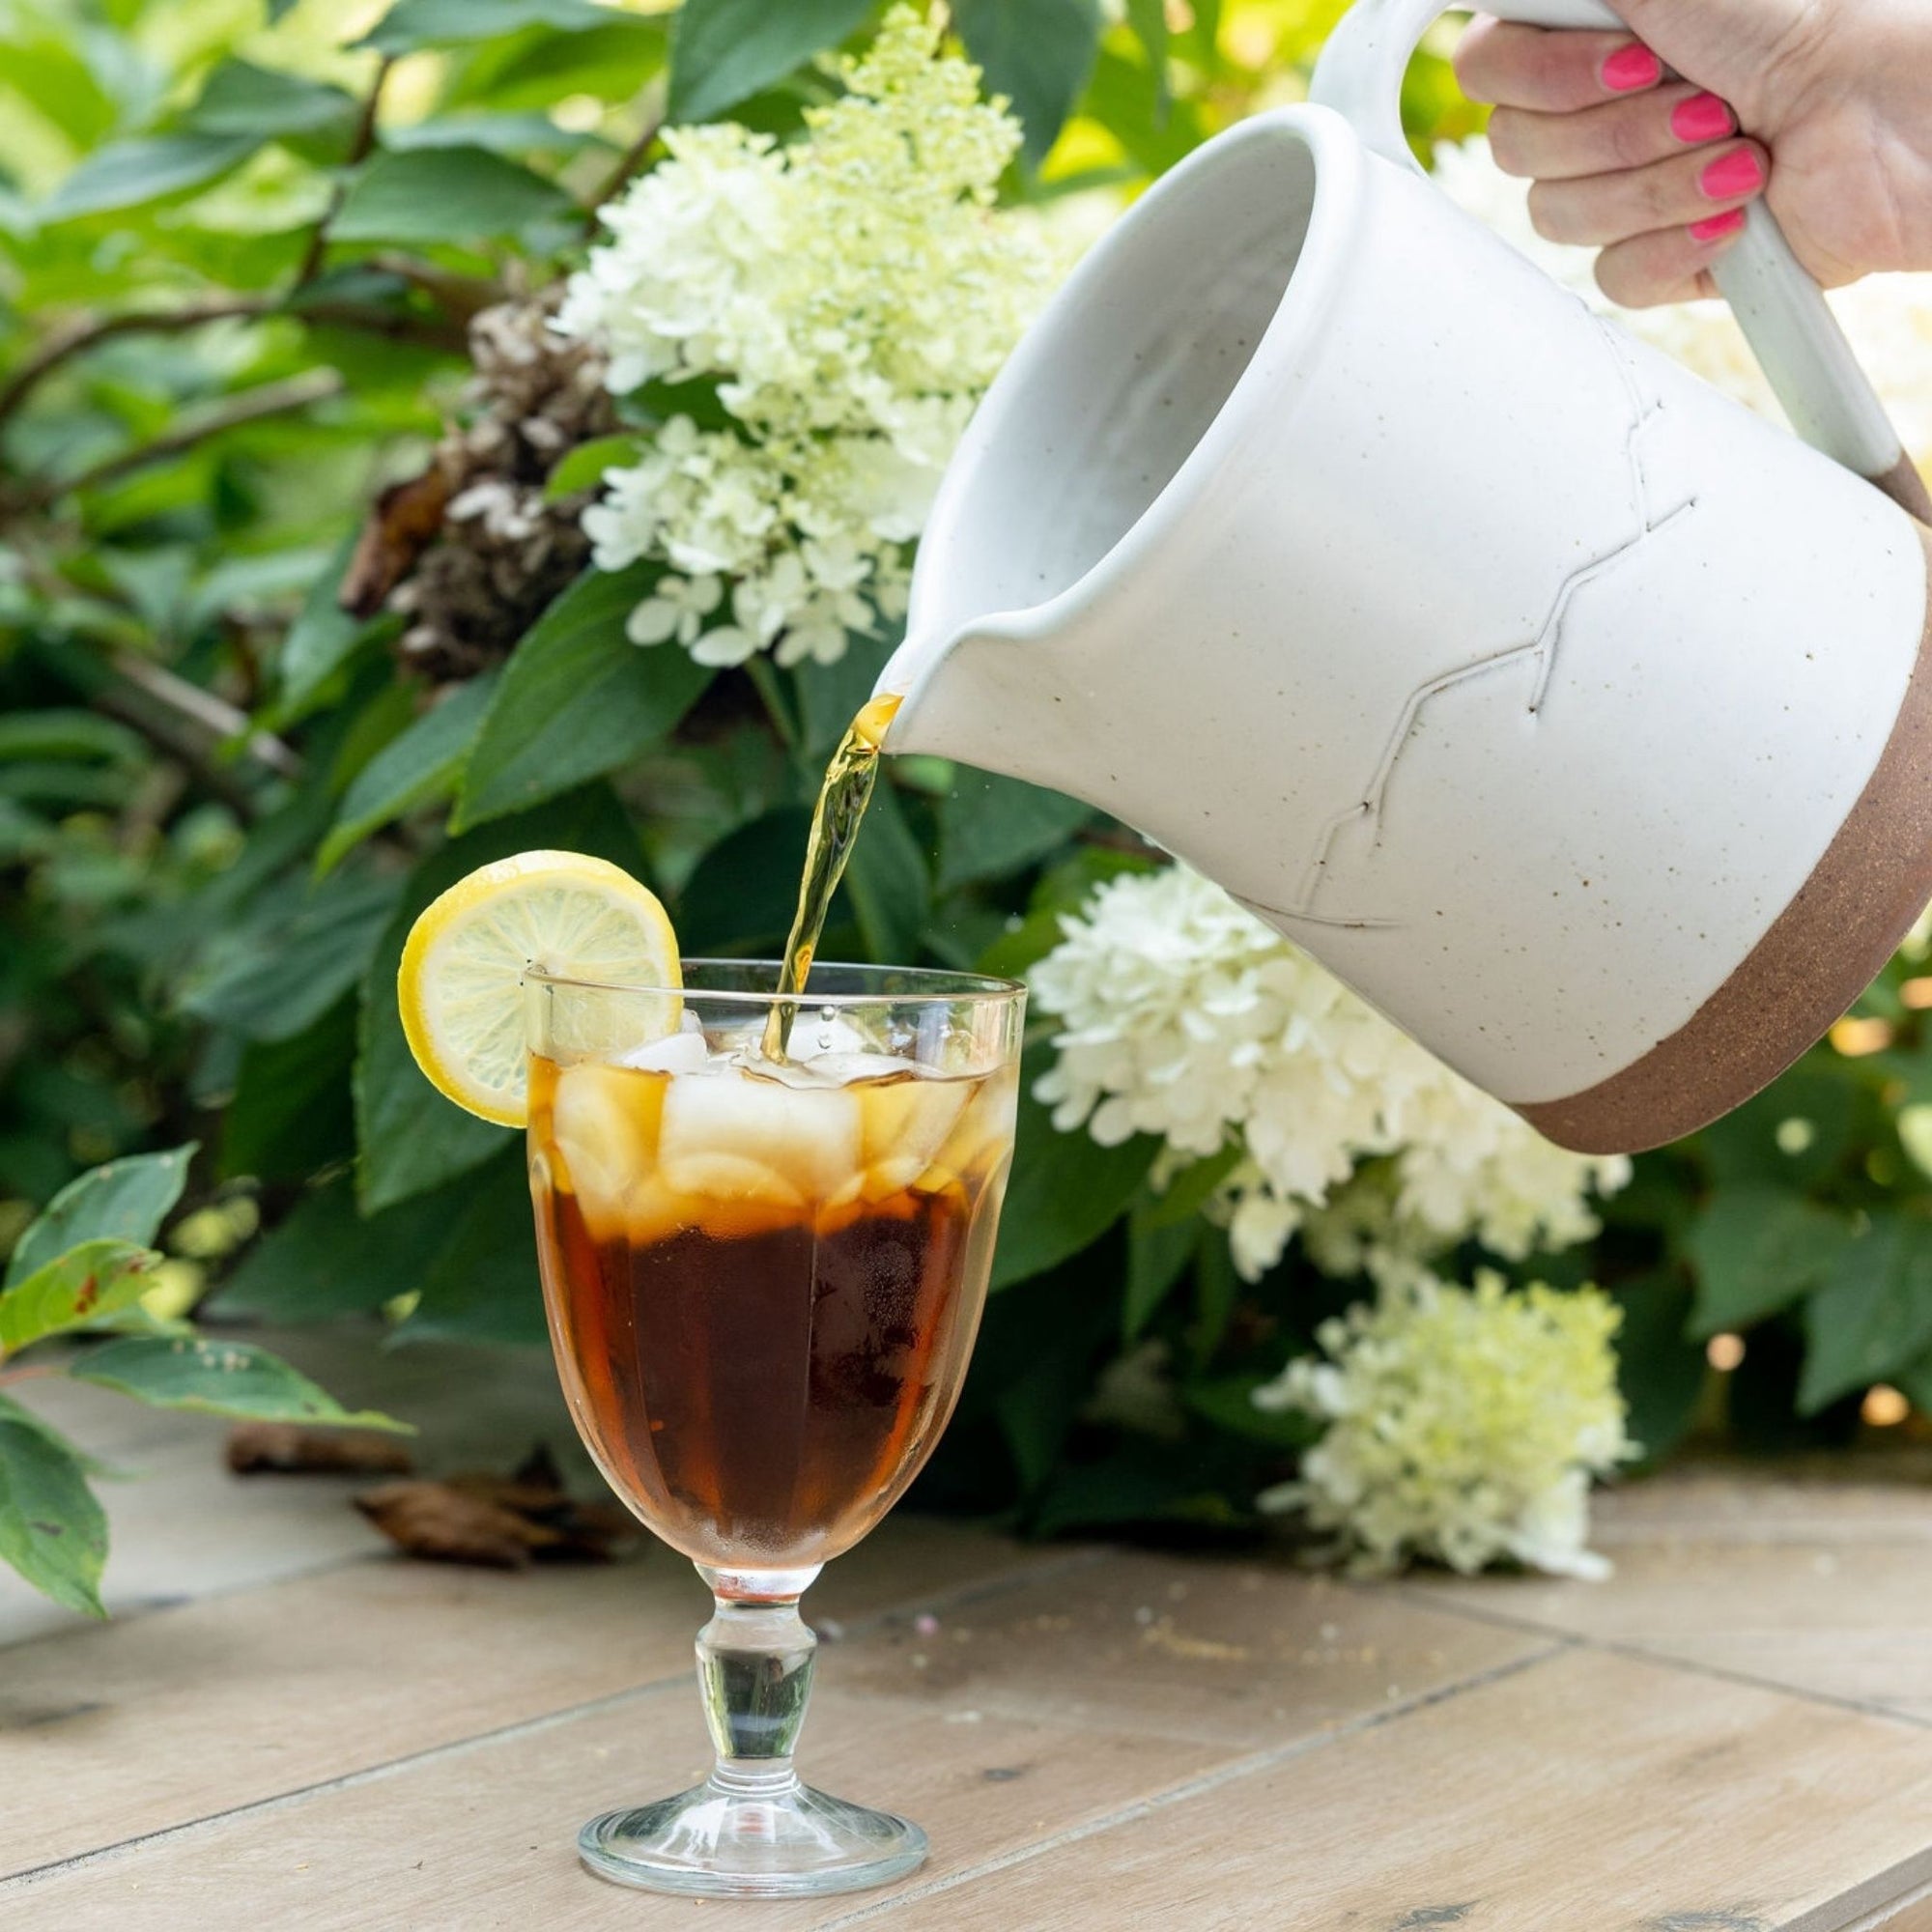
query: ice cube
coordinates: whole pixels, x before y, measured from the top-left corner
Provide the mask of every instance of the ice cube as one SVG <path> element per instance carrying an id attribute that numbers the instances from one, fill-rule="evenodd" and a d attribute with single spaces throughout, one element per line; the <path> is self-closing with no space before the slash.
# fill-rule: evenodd
<path id="1" fill-rule="evenodd" d="M 1015 1131 L 1018 1094 L 1017 1069 L 1009 1068 L 974 1083 L 962 1083 L 972 1099 L 944 1151 L 945 1164 L 957 1175 L 974 1175 L 990 1168 L 995 1161 L 1010 1151 Z"/>
<path id="2" fill-rule="evenodd" d="M 554 1148 L 594 1239 L 619 1238 L 624 1232 L 627 1193 L 651 1167 L 653 1109 L 644 1099 L 651 1083 L 639 1082 L 627 1071 L 586 1062 L 559 1071 L 552 1113 Z"/>
<path id="3" fill-rule="evenodd" d="M 848 1180 L 859 1165 L 860 1111 L 857 1097 L 838 1087 L 798 1087 L 732 1069 L 675 1076 L 666 1094 L 660 1144 L 660 1169 L 667 1183 L 680 1193 L 706 1194 L 714 1183 L 725 1182 L 795 1200 L 828 1198 Z M 734 1177 L 715 1164 L 721 1155 L 745 1168 L 769 1170 L 769 1181 L 751 1172 Z"/>
<path id="4" fill-rule="evenodd" d="M 634 1049 L 620 1057 L 618 1064 L 628 1068 L 671 1074 L 696 1072 L 703 1068 L 709 1057 L 709 1050 L 701 1031 L 682 1032 Z"/>
<path id="5" fill-rule="evenodd" d="M 901 1077 L 867 1085 L 861 1092 L 862 1160 L 869 1166 L 913 1164 L 912 1179 L 932 1161 L 959 1120 L 975 1091 L 971 1082 L 907 1073 L 908 1063 L 898 1062 L 892 1066 Z"/>

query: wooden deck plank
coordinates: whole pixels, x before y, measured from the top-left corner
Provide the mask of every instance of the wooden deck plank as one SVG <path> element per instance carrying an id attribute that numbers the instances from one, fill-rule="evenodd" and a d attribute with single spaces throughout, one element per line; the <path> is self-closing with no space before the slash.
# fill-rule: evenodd
<path id="1" fill-rule="evenodd" d="M 871 1893 L 792 1904 L 696 1903 L 644 1896 L 588 1876 L 574 1858 L 575 1833 L 596 1811 L 666 1794 L 700 1777 L 707 1760 L 695 1688 L 678 1685 L 555 1725 L 463 1747 L 426 1762 L 64 1869 L 27 1887 L 0 1889 L 0 1923 L 10 1911 L 69 1932 L 306 1931 L 487 1932 L 608 1932 L 640 1925 L 720 1932 L 798 1932 L 848 1912 Z M 1000 1719 L 949 1725 L 923 1703 L 851 1695 L 837 1689 L 838 1652 L 832 1649 L 807 1734 L 806 1774 L 838 1794 L 900 1808 L 928 1827 L 935 1849 L 921 1878 L 954 1872 L 1166 1790 L 1226 1759 L 1226 1749 L 1183 1741 Z"/>
<path id="2" fill-rule="evenodd" d="M 1105 1923 L 1186 1926 L 1188 1932 L 1268 1926 L 1270 1932 L 1384 1931 L 1444 1925 L 1474 1932 L 1838 1932 L 1932 1876 L 1932 1740 L 1918 1728 L 1622 1657 L 1571 1649 L 1493 1683 L 1135 1817 L 1123 1827 L 1072 1834 L 1019 1863 L 902 1893 L 826 1922 L 968 1932 L 1067 1932 L 1095 1925 L 1094 1901 L 1104 1898 Z"/>
<path id="3" fill-rule="evenodd" d="M 1592 1542 L 1611 1554 L 1627 1544 L 1671 1540 L 1711 1545 L 1787 1543 L 1932 1543 L 1932 1454 L 1912 1448 L 1766 1463 L 1697 1461 L 1601 1492 L 1593 1503 Z"/>
<path id="4" fill-rule="evenodd" d="M 1932 1719 L 1932 1543 L 1844 1540 L 1831 1542 L 1709 1543 L 1670 1540 L 1621 1546 L 1615 1552 L 1618 1573 L 1606 1586 L 1544 1578 L 1416 1579 L 1404 1588 L 1412 1600 L 1671 1658 L 1814 1695 Z"/>
<path id="5" fill-rule="evenodd" d="M 1529 1654 L 1537 1646 L 1511 1631 L 1405 1604 L 1391 1593 L 1363 1592 L 1280 1565 L 1122 1554 L 1073 1577 L 1046 1577 L 946 1618 L 930 1636 L 901 1628 L 885 1633 L 843 1665 L 848 1688 L 928 1699 L 940 1710 L 1130 1726 L 1145 1733 L 1247 1745 L 1270 1744 L 1389 1708 Z"/>
<path id="6" fill-rule="evenodd" d="M 600 1569 L 546 1569 L 513 1577 L 381 1558 L 98 1629 L 89 1627 L 14 1647 L 0 1682 L 0 1789 L 36 1791 L 34 1805 L 9 1805 L 0 1819 L 0 1872 L 14 1872 L 595 1700 L 656 1679 L 689 1679 L 693 1637 L 709 1602 L 688 1563 L 658 1549 L 646 1558 Z M 1020 1549 L 998 1539 L 910 1518 L 896 1520 L 830 1570 L 807 1602 L 811 1615 L 852 1622 L 1068 1555 Z"/>

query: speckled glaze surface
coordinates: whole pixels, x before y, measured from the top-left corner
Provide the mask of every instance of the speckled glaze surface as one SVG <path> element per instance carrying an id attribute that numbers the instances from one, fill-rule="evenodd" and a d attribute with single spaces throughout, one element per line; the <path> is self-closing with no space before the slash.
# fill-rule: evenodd
<path id="1" fill-rule="evenodd" d="M 1168 176 L 1091 255 L 994 386 L 947 478 L 921 552 L 907 641 L 881 682 L 908 694 L 886 749 L 936 752 L 1072 792 L 1117 814 L 1216 879 L 1435 1052 L 1562 1141 L 1629 1149 L 1689 1130 L 1769 1079 L 1842 1009 L 1928 895 L 1924 699 L 1927 556 L 1918 526 L 1878 492 L 1587 311 L 1413 174 L 1367 153 L 1338 115 L 1303 105 L 1243 123 Z"/>
<path id="2" fill-rule="evenodd" d="M 1903 932 L 1932 900 L 1932 621 L 1927 622 L 1914 675 L 1885 751 L 1857 804 L 1802 889 L 1747 956 L 1688 1023 L 1621 1072 L 1582 1094 L 1519 1110 L 1548 1138 L 1586 1151 L 1631 1151 L 1678 1137 L 1749 1097 L 1839 1017 L 1883 966 Z M 1932 570 L 1932 532 L 1925 532 L 1928 570 Z"/>

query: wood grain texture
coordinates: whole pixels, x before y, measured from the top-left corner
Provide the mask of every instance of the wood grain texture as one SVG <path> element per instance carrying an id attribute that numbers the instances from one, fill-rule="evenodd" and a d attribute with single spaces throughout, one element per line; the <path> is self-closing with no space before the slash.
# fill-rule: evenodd
<path id="1" fill-rule="evenodd" d="M 1013 1545 L 968 1529 L 897 1517 L 827 1573 L 806 1608 L 828 1631 L 804 1769 L 831 1790 L 905 1808 L 933 1833 L 931 1863 L 899 1889 L 792 1906 L 695 1905 L 620 1891 L 582 1873 L 571 1846 L 587 1814 L 688 1783 L 704 1766 L 690 1647 L 706 1600 L 687 1565 L 655 1548 L 612 1568 L 509 1577 L 411 1564 L 389 1555 L 343 1500 L 353 1481 L 228 1477 L 218 1425 L 53 1383 L 34 1389 L 43 1412 L 142 1478 L 102 1489 L 117 1528 L 109 1592 L 128 1612 L 108 1628 L 86 1627 L 1 1581 L 0 1927 L 87 1932 L 568 1931 L 687 1925 L 725 1932 L 978 1932 L 1246 1927 L 1293 1932 L 1932 1932 L 1932 1456 L 1915 1452 L 1814 1466 L 1689 1467 L 1602 1498 L 1595 1539 L 1619 1564 L 1609 1584 L 1426 1577 L 1372 1588 L 1305 1576 L 1286 1564 Z M 382 1354 L 341 1333 L 286 1344 L 300 1366 L 348 1397 L 422 1420 L 425 1467 L 503 1467 L 541 1436 L 570 1451 L 552 1371 L 542 1357 L 425 1348 Z"/>
<path id="2" fill-rule="evenodd" d="M 1404 1587 L 1410 1599 L 1676 1660 L 1822 1697 L 1910 1716 L 1932 1725 L 1932 1553 L 1921 1543 L 1861 1540 L 1708 1543 L 1672 1539 L 1613 1546 L 1618 1574 L 1608 1587 L 1540 1578 L 1416 1581 Z"/>
<path id="3" fill-rule="evenodd" d="M 280 1932 L 626 1932 L 627 1927 L 703 1928 L 703 1932 L 797 1932 L 855 1909 L 855 1897 L 798 1903 L 697 1903 L 647 1897 L 596 1880 L 579 1868 L 573 1850 L 577 1829 L 595 1812 L 678 1789 L 701 1777 L 707 1762 L 695 1690 L 681 1683 L 566 1723 L 459 1747 L 402 1773 L 338 1787 L 303 1804 L 223 1821 L 71 1869 L 0 1897 L 0 1924 L 10 1906 L 28 1922 L 106 1932 L 254 1932 L 267 1925 Z M 923 1876 L 948 1875 L 1118 1810 L 1214 1767 L 1227 1753 L 1209 1746 L 1000 1719 L 948 1725 L 923 1704 L 845 1694 L 837 1689 L 838 1655 L 831 1653 L 806 1735 L 807 1772 L 829 1790 L 857 1800 L 889 1804 L 928 1824 L 935 1849 Z"/>
<path id="4" fill-rule="evenodd" d="M 600 1569 L 548 1569 L 508 1576 L 383 1559 L 14 1647 L 0 1679 L 0 1789 L 36 1791 L 36 1804 L 0 1810 L 0 1874 L 17 1871 L 358 1772 L 668 1679 L 689 1690 L 693 1638 L 709 1602 L 689 1564 L 662 1552 Z M 992 1538 L 906 1519 L 836 1566 L 807 1600 L 810 1614 L 850 1622 L 936 1598 L 1052 1557 L 1019 1551 Z"/>
<path id="5" fill-rule="evenodd" d="M 1571 1650 L 1483 1687 L 1105 1830 L 1048 1844 L 1041 1854 L 946 1889 L 909 1888 L 897 1899 L 825 1922 L 972 1932 L 1065 1932 L 1096 1925 L 1168 1925 L 1208 1932 L 1266 1925 L 1270 1932 L 1406 1932 L 1452 1924 L 1460 1932 L 1828 1932 L 1932 1874 L 1932 1754 L 1918 1729 L 1627 1659 Z"/>
<path id="6" fill-rule="evenodd" d="M 1247 1747 L 1269 1746 L 1388 1710 L 1530 1655 L 1543 1646 L 1521 1634 L 1343 1586 L 1279 1564 L 1211 1562 L 1120 1553 L 1071 1578 L 1047 1577 L 949 1617 L 928 1636 L 902 1628 L 886 1632 L 841 1664 L 846 1688 L 928 1700 L 938 1712 L 1031 1717 Z"/>

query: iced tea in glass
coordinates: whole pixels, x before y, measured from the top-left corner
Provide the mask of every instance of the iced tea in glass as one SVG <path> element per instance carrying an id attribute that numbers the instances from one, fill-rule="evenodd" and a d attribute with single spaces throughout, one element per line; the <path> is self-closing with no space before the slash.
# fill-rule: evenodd
<path id="1" fill-rule="evenodd" d="M 802 995 L 781 1001 L 771 963 L 688 961 L 683 988 L 605 986 L 529 974 L 529 1156 L 541 1268 L 554 1350 L 580 1432 L 613 1487 L 654 1533 L 696 1563 L 718 1605 L 698 1642 L 698 1667 L 719 1764 L 696 1791 L 592 1821 L 579 1847 L 600 1874 L 658 1889 L 745 1895 L 830 1891 L 883 1882 L 918 1865 L 926 1842 L 916 1825 L 812 1792 L 791 1770 L 814 1643 L 797 1602 L 821 1566 L 869 1531 L 917 1475 L 957 1400 L 985 1292 L 1013 1136 L 1024 990 L 1009 981 L 892 968 L 813 966 Z"/>

